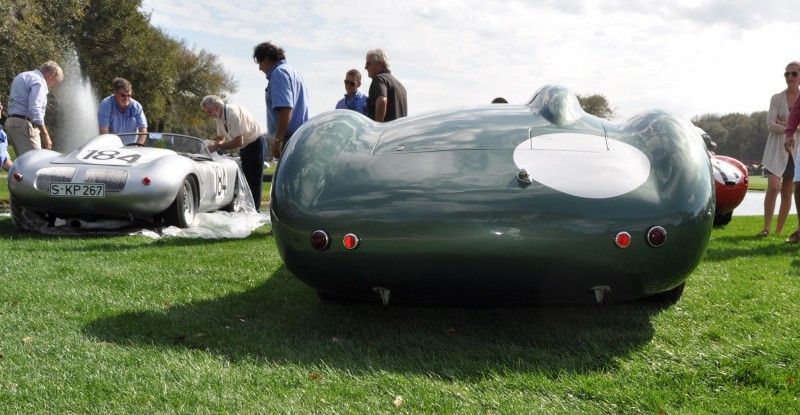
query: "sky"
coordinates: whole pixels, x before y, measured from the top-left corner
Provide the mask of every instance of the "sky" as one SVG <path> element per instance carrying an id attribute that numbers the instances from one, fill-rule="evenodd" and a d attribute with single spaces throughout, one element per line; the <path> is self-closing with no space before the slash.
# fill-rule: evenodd
<path id="1" fill-rule="evenodd" d="M 238 91 L 227 102 L 242 105 L 266 123 L 264 92 L 267 81 L 252 58 L 253 46 L 267 40 L 284 49 L 288 63 L 300 73 L 308 86 L 311 117 L 332 109 L 344 93 L 343 79 L 347 70 L 354 68 L 362 70 L 362 92 L 367 93 L 370 81 L 364 69 L 366 51 L 380 47 L 388 53 L 392 72 L 407 88 L 410 117 L 435 110 L 485 105 L 500 95 L 515 104 L 526 104 L 538 89 L 549 84 L 563 85 L 579 95 L 604 94 L 620 121 L 647 110 L 661 109 L 690 120 L 697 115 L 767 111 L 771 95 L 786 88 L 783 72 L 789 61 L 800 60 L 800 44 L 797 40 L 796 5 L 786 0 L 664 0 L 656 3 L 649 0 L 401 0 L 299 0 L 295 1 L 245 0 L 230 2 L 215 0 L 143 0 L 142 11 L 151 14 L 151 23 L 191 48 L 212 52 L 238 83 Z"/>

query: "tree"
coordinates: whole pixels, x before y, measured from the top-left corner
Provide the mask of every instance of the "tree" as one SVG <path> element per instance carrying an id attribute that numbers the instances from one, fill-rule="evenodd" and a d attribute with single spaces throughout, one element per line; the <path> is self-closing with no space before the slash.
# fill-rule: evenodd
<path id="1" fill-rule="evenodd" d="M 216 130 L 214 125 L 200 108 L 200 103 L 203 97 L 210 94 L 217 95 L 225 99 L 227 92 L 236 92 L 237 86 L 235 80 L 225 72 L 216 55 L 204 50 L 189 49 L 184 42 L 180 42 L 180 50 L 175 57 L 175 92 L 170 98 L 168 105 L 168 112 L 165 122 L 167 129 L 174 132 L 195 135 L 204 135 L 213 134 Z"/>
<path id="2" fill-rule="evenodd" d="M 766 123 L 766 112 L 762 111 L 749 114 L 734 113 L 722 115 L 714 114 L 705 114 L 693 118 L 692 122 L 706 132 L 717 144 L 716 153 L 733 157 L 743 161 L 756 162 L 761 160 L 768 133 Z"/>
<path id="3" fill-rule="evenodd" d="M 5 41 L 0 51 L 0 82 L 0 92 L 5 100 L 12 80 L 19 73 L 37 68 L 46 61 L 53 60 L 58 61 L 63 56 L 60 51 L 62 43 L 66 41 L 54 28 L 53 21 L 46 12 L 43 1 L 13 0 L 0 0 L 0 28 L 0 38 Z"/>
<path id="4" fill-rule="evenodd" d="M 576 95 L 579 102 L 584 111 L 595 116 L 606 119 L 613 119 L 616 115 L 615 111 L 611 109 L 609 102 L 604 95 L 598 94 L 595 94 L 587 96 Z"/>
<path id="5" fill-rule="evenodd" d="M 212 93 L 223 96 L 236 91 L 236 84 L 215 55 L 204 50 L 194 51 L 151 25 L 149 15 L 141 11 L 141 0 L 0 0 L 0 37 L 6 42 L 0 50 L 0 95 L 6 95 L 14 76 L 21 72 L 37 68 L 46 61 L 54 60 L 63 66 L 73 52 L 77 55 L 81 69 L 98 95 L 98 101 L 110 93 L 110 85 L 113 78 L 122 77 L 132 82 L 136 99 L 144 106 L 151 131 L 163 131 L 164 127 L 184 128 L 188 131 L 201 131 L 210 125 L 207 121 L 201 124 L 199 100 L 203 95 Z M 70 112 L 69 103 L 59 103 L 55 95 L 50 96 L 46 122 L 56 129 L 59 112 Z"/>
<path id="6" fill-rule="evenodd" d="M 178 44 L 159 30 L 150 26 L 149 17 L 139 12 L 140 1 L 122 0 L 89 1 L 79 33 L 75 33 L 73 38 L 84 73 L 89 77 L 95 90 L 102 98 L 111 93 L 110 83 L 116 76 L 128 79 L 133 85 L 135 98 L 144 106 L 149 120 L 157 121 L 166 117 L 167 97 L 175 92 L 175 70 L 174 57 L 179 51 Z"/>

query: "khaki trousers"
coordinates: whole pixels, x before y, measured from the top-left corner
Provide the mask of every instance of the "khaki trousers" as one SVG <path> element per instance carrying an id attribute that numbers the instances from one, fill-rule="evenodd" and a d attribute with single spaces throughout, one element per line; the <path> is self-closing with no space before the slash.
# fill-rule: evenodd
<path id="1" fill-rule="evenodd" d="M 41 149 L 41 141 L 39 129 L 34 127 L 32 123 L 24 119 L 11 117 L 8 117 L 5 125 L 5 130 L 10 141 L 18 157 L 30 150 Z"/>

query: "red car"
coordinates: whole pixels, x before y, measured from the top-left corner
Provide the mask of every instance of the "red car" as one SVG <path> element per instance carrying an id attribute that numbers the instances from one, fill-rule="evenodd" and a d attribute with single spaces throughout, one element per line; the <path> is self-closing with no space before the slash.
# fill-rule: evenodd
<path id="1" fill-rule="evenodd" d="M 746 194 L 749 183 L 749 177 L 747 168 L 743 163 L 736 159 L 731 157 L 713 154 L 716 145 L 705 131 L 698 128 L 699 132 L 703 138 L 709 151 L 715 181 L 716 201 L 715 209 L 714 226 L 722 226 L 728 224 L 731 220 L 734 209 L 742 202 Z"/>

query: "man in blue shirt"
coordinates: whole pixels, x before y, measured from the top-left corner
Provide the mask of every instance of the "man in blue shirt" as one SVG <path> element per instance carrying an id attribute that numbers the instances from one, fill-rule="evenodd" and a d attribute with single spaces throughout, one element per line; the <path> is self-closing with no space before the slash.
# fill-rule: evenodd
<path id="1" fill-rule="evenodd" d="M 338 102 L 335 108 L 338 109 L 350 109 L 358 112 L 364 115 L 367 115 L 367 96 L 362 93 L 358 90 L 361 85 L 361 72 L 356 69 L 352 69 L 347 72 L 344 82 L 346 93 L 343 99 Z"/>
<path id="2" fill-rule="evenodd" d="M 308 120 L 308 96 L 305 84 L 299 73 L 286 63 L 284 50 L 268 42 L 264 42 L 257 45 L 254 49 L 253 58 L 259 65 L 259 70 L 265 73 L 268 83 L 265 93 L 267 112 L 267 127 L 268 133 L 274 140 L 271 147 L 272 155 L 276 158 L 280 158 L 283 148 L 294 133 L 302 124 Z"/>
<path id="3" fill-rule="evenodd" d="M 117 77 L 112 82 L 113 94 L 102 100 L 98 109 L 98 116 L 99 134 L 106 134 L 133 133 L 138 132 L 143 134 L 137 136 L 127 136 L 122 139 L 126 145 L 136 145 L 143 146 L 147 138 L 147 121 L 141 104 L 132 98 L 132 85 L 128 80 Z"/>
<path id="4" fill-rule="evenodd" d="M 5 127 L 9 139 L 18 157 L 28 151 L 36 149 L 52 149 L 52 142 L 44 121 L 49 89 L 55 86 L 64 79 L 63 69 L 54 61 L 47 61 L 38 69 L 18 74 L 13 80 L 11 85 L 8 110 L 9 114 Z"/>

